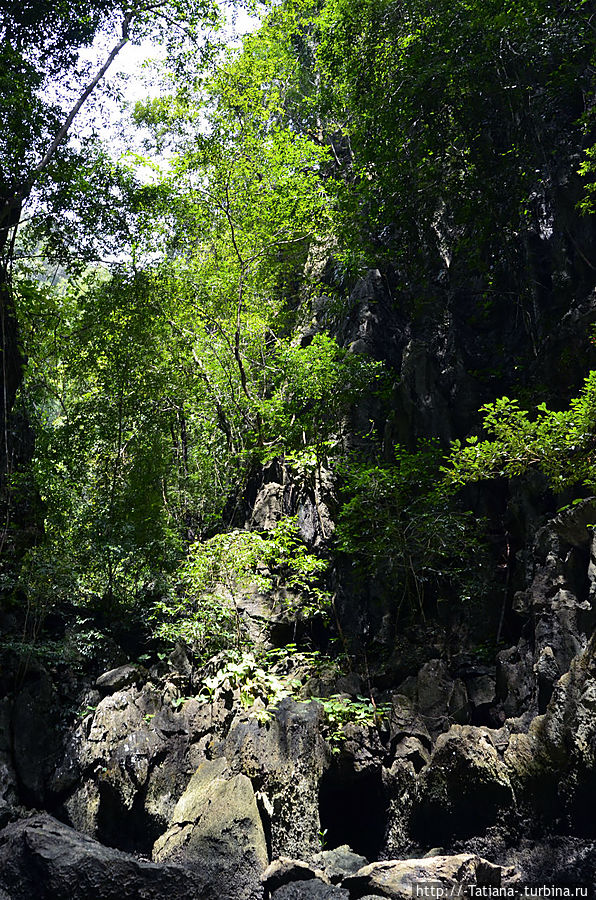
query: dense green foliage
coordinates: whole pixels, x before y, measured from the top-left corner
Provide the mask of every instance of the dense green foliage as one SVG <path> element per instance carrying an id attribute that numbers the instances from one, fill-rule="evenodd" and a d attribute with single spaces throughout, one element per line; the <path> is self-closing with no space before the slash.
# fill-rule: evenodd
<path id="1" fill-rule="evenodd" d="M 520 408 L 518 401 L 503 397 L 483 408 L 485 430 L 492 440 L 481 440 L 476 436 L 469 437 L 465 443 L 456 442 L 452 451 L 451 466 L 444 470 L 450 482 L 455 484 L 500 477 L 513 478 L 527 473 L 533 469 L 543 473 L 554 491 L 561 492 L 570 487 L 583 487 L 592 492 L 596 489 L 596 469 L 594 465 L 594 452 L 596 448 L 596 372 L 591 372 L 579 397 L 572 399 L 569 409 L 560 411 L 548 409 L 545 403 L 538 404 L 533 414 Z"/>
<path id="2" fill-rule="evenodd" d="M 344 488 L 346 500 L 341 509 L 338 526 L 338 546 L 357 566 L 361 578 L 375 578 L 377 589 L 392 592 L 399 611 L 424 615 L 425 594 L 437 602 L 452 594 L 467 598 L 481 582 L 481 534 L 479 524 L 471 512 L 459 509 L 453 501 L 453 494 L 442 481 L 439 470 L 443 453 L 437 443 L 430 443 L 413 453 L 397 448 L 395 465 L 352 464 L 344 470 Z"/>
<path id="3" fill-rule="evenodd" d="M 588 3 L 405 0 L 285 0 L 268 11 L 260 28 L 235 49 L 215 50 L 204 33 L 219 17 L 213 4 L 179 0 L 157 5 L 78 1 L 73 4 L 10 4 L 1 15 L 0 236 L 6 272 L 18 254 L 10 285 L 28 364 L 19 402 L 35 430 L 36 446 L 30 473 L 10 472 L 10 490 L 37 491 L 44 508 L 44 533 L 15 572 L 3 574 L 2 594 L 14 603 L 24 596 L 35 608 L 33 632 L 50 609 L 66 609 L 92 633 L 98 609 L 104 627 L 128 615 L 160 647 L 183 639 L 199 657 L 248 644 L 240 610 L 245 593 L 273 593 L 282 583 L 305 615 L 332 629 L 330 561 L 350 559 L 357 574 L 393 596 L 396 615 L 425 614 L 431 601 L 470 596 L 480 540 L 478 523 L 458 505 L 453 485 L 483 477 L 519 474 L 538 464 L 557 485 L 592 484 L 593 378 L 566 413 L 539 407 L 534 419 L 505 398 L 486 408 L 485 428 L 495 439 L 456 446 L 447 486 L 440 475 L 440 447 L 398 448 L 390 464 L 374 420 L 361 435 L 350 416 L 361 399 L 375 397 L 381 420 L 390 402 L 380 362 L 342 347 L 340 323 L 355 273 L 389 258 L 403 304 L 436 293 L 447 308 L 463 272 L 473 286 L 470 305 L 522 306 L 524 324 L 532 316 L 535 284 L 521 233 L 539 219 L 541 204 L 560 165 L 586 175 L 586 209 L 591 206 L 593 27 Z M 91 74 L 77 54 L 102 33 L 112 43 L 162 34 L 167 42 L 162 94 L 137 104 L 130 127 L 135 150 L 115 161 L 96 136 L 69 145 L 60 130 Z M 276 459 L 316 481 L 324 468 L 340 495 L 337 539 L 315 553 L 301 538 L 293 518 L 283 518 L 270 533 L 241 530 L 228 508 L 263 464 Z M 32 217 L 14 244 L 23 201 L 32 196 Z M 60 79 L 55 101 L 42 91 Z M 349 450 L 355 441 L 366 448 L 359 457 Z M 327 315 L 314 316 L 322 294 Z"/>
<path id="4" fill-rule="evenodd" d="M 179 572 L 178 596 L 157 601 L 153 614 L 157 623 L 157 636 L 173 642 L 181 640 L 198 655 L 207 658 L 220 650 L 231 648 L 239 650 L 248 641 L 240 610 L 243 594 L 266 593 L 278 584 L 282 584 L 286 595 L 293 596 L 297 606 L 295 614 L 305 617 L 319 616 L 328 619 L 330 595 L 320 584 L 329 564 L 308 551 L 302 542 L 294 519 L 283 519 L 265 536 L 256 532 L 234 530 L 191 545 Z"/>

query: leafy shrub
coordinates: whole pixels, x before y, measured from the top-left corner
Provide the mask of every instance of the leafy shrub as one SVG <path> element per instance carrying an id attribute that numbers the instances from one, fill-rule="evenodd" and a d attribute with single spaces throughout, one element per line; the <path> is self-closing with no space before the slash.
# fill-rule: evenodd
<path id="1" fill-rule="evenodd" d="M 244 594 L 252 592 L 267 592 L 280 580 L 288 591 L 297 596 L 302 614 L 327 616 L 331 597 L 321 584 L 328 563 L 310 552 L 300 538 L 296 519 L 289 517 L 280 521 L 272 532 L 266 534 L 237 530 L 217 535 L 205 541 L 197 541 L 190 547 L 188 555 L 178 572 L 179 590 L 175 597 L 169 596 L 156 603 L 153 613 L 157 636 L 170 642 L 182 639 L 201 657 L 206 658 L 221 650 L 234 647 L 239 649 L 248 642 L 241 619 L 240 600 Z"/>
<path id="2" fill-rule="evenodd" d="M 439 471 L 442 454 L 437 443 L 430 442 L 421 446 L 415 453 L 397 447 L 395 465 L 385 466 L 354 462 L 346 466 L 343 472 L 344 492 L 347 497 L 340 512 L 337 532 L 339 549 L 352 558 L 361 577 L 373 576 L 389 591 L 396 592 L 398 608 L 422 611 L 425 594 L 430 586 L 436 595 L 450 589 L 469 590 L 470 573 L 478 571 L 478 561 L 471 565 L 481 541 L 479 524 L 471 512 L 459 510 L 453 499 L 454 490 L 441 480 Z"/>
<path id="3" fill-rule="evenodd" d="M 381 726 L 387 717 L 391 708 L 391 704 L 376 705 L 372 699 L 360 696 L 355 699 L 339 694 L 335 694 L 326 698 L 316 697 L 312 698 L 322 704 L 325 713 L 326 729 L 326 739 L 329 743 L 334 753 L 338 753 L 346 737 L 344 725 L 352 723 L 377 727 Z"/>
<path id="4" fill-rule="evenodd" d="M 227 687 L 239 691 L 241 705 L 262 723 L 271 719 L 280 701 L 287 696 L 299 699 L 303 680 L 315 672 L 320 660 L 317 656 L 299 653 L 295 654 L 306 667 L 301 678 L 292 677 L 292 673 L 284 675 L 268 667 L 269 654 L 265 654 L 258 658 L 252 653 L 245 652 L 238 658 L 227 661 L 214 675 L 203 680 L 201 694 L 209 699 L 213 698 L 218 689 Z M 345 738 L 344 726 L 351 722 L 379 727 L 389 712 L 390 704 L 378 706 L 371 699 L 364 697 L 354 699 L 336 693 L 329 697 L 314 697 L 310 699 L 322 704 L 325 716 L 325 736 L 334 752 L 338 752 Z"/>
<path id="5" fill-rule="evenodd" d="M 229 684 L 230 688 L 239 690 L 241 706 L 247 709 L 257 706 L 253 713 L 258 720 L 264 722 L 271 718 L 278 704 L 284 697 L 291 696 L 301 682 L 280 678 L 258 662 L 253 654 L 244 652 L 238 661 L 231 661 L 216 672 L 214 676 L 205 678 L 203 682 L 202 692 L 212 699 L 218 688 Z"/>
<path id="6" fill-rule="evenodd" d="M 484 428 L 492 440 L 479 440 L 478 436 L 470 436 L 463 445 L 459 440 L 453 443 L 449 466 L 443 469 L 446 481 L 452 485 L 499 477 L 513 478 L 534 469 L 541 471 L 556 491 L 578 484 L 592 490 L 596 489 L 594 458 L 596 447 L 596 370 L 585 379 L 584 387 L 579 397 L 572 399 L 568 410 L 559 411 L 549 410 L 544 402 L 538 405 L 534 415 L 521 408 L 516 400 L 504 397 L 480 408 L 484 415 Z"/>

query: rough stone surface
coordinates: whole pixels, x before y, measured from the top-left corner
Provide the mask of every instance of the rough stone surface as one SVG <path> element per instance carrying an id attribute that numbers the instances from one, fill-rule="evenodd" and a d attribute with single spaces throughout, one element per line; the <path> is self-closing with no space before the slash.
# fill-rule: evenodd
<path id="1" fill-rule="evenodd" d="M 495 701 L 496 691 L 495 678 L 489 675 L 482 675 L 469 679 L 466 683 L 467 694 L 470 702 L 477 709 L 490 705 Z"/>
<path id="2" fill-rule="evenodd" d="M 272 896 L 272 900 L 349 900 L 350 895 L 347 890 L 327 884 L 323 881 L 319 879 L 314 879 L 307 881 L 295 882 L 284 885 L 274 892 Z"/>
<path id="3" fill-rule="evenodd" d="M 328 751 L 321 736 L 322 718 L 322 706 L 316 702 L 302 703 L 286 698 L 279 705 L 274 719 L 265 726 L 246 714 L 239 714 L 234 721 L 225 741 L 225 755 L 233 772 L 242 772 L 258 783 L 263 809 L 268 818 L 271 837 L 271 853 L 274 858 L 284 856 L 303 859 L 310 862 L 312 856 L 320 850 L 319 785 L 321 776 L 328 764 Z"/>
<path id="4" fill-rule="evenodd" d="M 358 854 L 354 853 L 348 845 L 343 845 L 334 849 L 322 851 L 313 858 L 313 863 L 321 868 L 332 883 L 339 883 L 347 876 L 353 874 L 369 862 L 366 858 Z"/>
<path id="5" fill-rule="evenodd" d="M 332 512 L 334 501 L 333 477 L 329 471 L 322 467 L 314 473 L 306 473 L 289 467 L 285 462 L 275 459 L 258 469 L 249 480 L 241 497 L 236 497 L 233 518 L 236 525 L 265 530 L 272 530 L 282 517 L 295 515 L 302 539 L 310 546 L 319 546 L 331 537 L 335 528 Z"/>
<path id="6" fill-rule="evenodd" d="M 383 768 L 383 779 L 389 799 L 387 811 L 387 823 L 385 831 L 385 840 L 382 854 L 383 858 L 400 858 L 409 854 L 412 842 L 411 829 L 411 818 L 417 795 L 417 776 L 413 765 L 409 760 L 395 759 L 389 770 Z"/>
<path id="7" fill-rule="evenodd" d="M 461 679 L 454 679 L 450 676 L 447 665 L 443 660 L 435 659 L 425 664 L 418 673 L 416 695 L 418 712 L 431 734 L 435 736 L 446 729 L 452 721 L 463 725 L 469 721 L 469 711 L 468 700 L 465 685 Z"/>
<path id="8" fill-rule="evenodd" d="M 591 535 L 587 524 L 596 511 L 593 500 L 589 500 L 557 515 L 536 532 L 532 550 L 532 567 L 528 589 L 515 595 L 514 606 L 520 616 L 532 619 L 533 639 L 522 636 L 516 646 L 500 653 L 498 658 L 497 691 L 505 717 L 517 717 L 524 713 L 543 713 L 552 695 L 555 683 L 569 668 L 573 659 L 585 649 L 590 635 L 596 625 L 596 608 L 592 602 L 596 595 L 594 575 L 596 571 Z M 590 552 L 588 571 L 584 572 L 584 556 Z M 587 597 L 583 586 L 586 576 L 589 583 Z"/>
<path id="9" fill-rule="evenodd" d="M 534 661 L 534 656 L 528 641 L 522 638 L 517 645 L 500 652 L 497 657 L 497 695 L 500 699 L 503 712 L 503 719 L 516 716 L 528 709 L 533 709 L 535 687 L 532 668 Z"/>
<path id="10" fill-rule="evenodd" d="M 126 664 L 106 672 L 97 678 L 96 682 L 96 686 L 99 691 L 104 694 L 108 694 L 125 689 L 135 684 L 140 683 L 143 679 L 143 673 L 140 667 L 132 664 Z"/>
<path id="11" fill-rule="evenodd" d="M 156 841 L 153 851 L 153 858 L 155 862 L 171 861 L 193 867 L 200 867 L 203 873 L 208 873 L 211 883 L 219 885 L 220 900 L 260 900 L 263 895 L 261 877 L 268 863 L 266 842 L 251 782 L 245 775 L 231 775 L 224 759 L 204 762 L 193 776 L 185 792 L 176 804 L 169 830 Z"/>
<path id="12" fill-rule="evenodd" d="M 504 858 L 507 863 L 515 872 L 515 880 L 525 884 L 540 886 L 548 884 L 583 886 L 588 889 L 588 895 L 596 895 L 596 842 L 570 837 L 552 837 L 539 841 L 524 840 L 518 847 L 508 850 Z"/>
<path id="13" fill-rule="evenodd" d="M 128 851 L 149 852 L 154 841 L 167 828 L 176 805 L 185 790 L 194 771 L 208 756 L 226 754 L 234 774 L 245 774 L 259 784 L 259 805 L 271 831 L 272 854 L 305 858 L 320 849 L 318 801 L 319 780 L 328 763 L 328 753 L 321 734 L 322 714 L 320 704 L 282 701 L 273 721 L 264 726 L 245 712 L 237 713 L 239 699 L 225 683 L 217 692 L 211 704 L 192 699 L 174 707 L 179 691 L 147 683 L 140 688 L 132 687 L 107 695 L 70 735 L 61 762 L 49 782 L 52 795 L 68 822 L 91 836 Z"/>
<path id="14" fill-rule="evenodd" d="M 596 633 L 591 639 L 585 651 L 573 661 L 569 671 L 559 679 L 545 714 L 534 718 L 527 734 L 513 734 L 504 755 L 504 759 L 511 772 L 511 779 L 517 790 L 529 804 L 543 814 L 554 817 L 562 816 L 575 832 L 587 837 L 596 836 L 593 813 L 596 803 Z"/>
<path id="15" fill-rule="evenodd" d="M 145 900 L 195 900 L 199 896 L 204 900 L 219 900 L 220 895 L 199 870 L 192 872 L 176 866 L 159 866 L 106 847 L 42 813 L 10 825 L 0 832 L 0 898 L 3 894 L 13 900 L 118 900 L 137 898 Z"/>
<path id="16" fill-rule="evenodd" d="M 274 891 L 283 885 L 292 882 L 308 880 L 317 877 L 317 872 L 305 863 L 299 860 L 291 859 L 286 857 L 282 857 L 272 861 L 263 874 L 261 879 L 263 883 L 269 891 Z"/>
<path id="17" fill-rule="evenodd" d="M 411 762 L 416 772 L 420 771 L 430 760 L 430 754 L 423 743 L 417 737 L 404 737 L 396 746 L 394 752 L 395 759 L 402 759 Z"/>
<path id="18" fill-rule="evenodd" d="M 499 886 L 501 882 L 501 868 L 471 854 L 460 854 L 455 856 L 437 856 L 430 858 L 372 863 L 346 879 L 343 884 L 349 891 L 351 897 L 361 897 L 365 894 L 373 893 L 392 900 L 409 900 L 413 895 L 413 886 L 418 881 L 434 881 L 447 890 L 459 885 Z"/>
<path id="19" fill-rule="evenodd" d="M 512 807 L 514 799 L 508 771 L 496 748 L 493 731 L 487 728 L 454 725 L 449 731 L 438 738 L 429 764 L 422 772 L 419 779 L 419 800 L 415 815 L 415 828 L 420 840 L 444 843 L 452 839 L 482 833 L 490 825 L 494 824 L 501 810 Z"/>
<path id="20" fill-rule="evenodd" d="M 173 706 L 179 692 L 172 686 L 161 689 L 149 683 L 140 688 L 133 687 L 111 694 L 100 701 L 94 712 L 84 719 L 71 735 L 61 761 L 50 781 L 50 788 L 69 823 L 86 833 L 122 849 L 148 852 L 157 836 L 167 828 L 175 806 L 200 762 L 204 760 L 206 746 L 232 718 L 231 701 L 222 689 L 211 704 L 194 700 Z"/>
<path id="21" fill-rule="evenodd" d="M 392 699 L 392 707 L 390 715 L 390 738 L 392 742 L 396 742 L 404 738 L 413 737 L 419 740 L 429 750 L 432 745 L 432 740 L 426 725 L 416 711 L 414 699 L 402 694 L 393 694 Z"/>

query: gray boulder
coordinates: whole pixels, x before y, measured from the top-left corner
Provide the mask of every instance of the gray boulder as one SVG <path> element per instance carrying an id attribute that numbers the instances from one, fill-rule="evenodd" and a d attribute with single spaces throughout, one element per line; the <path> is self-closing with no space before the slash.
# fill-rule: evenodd
<path id="1" fill-rule="evenodd" d="M 219 900 L 218 887 L 211 884 L 200 869 L 193 871 L 170 865 L 160 866 L 104 846 L 43 813 L 7 826 L 0 834 L 0 897 L 17 900 L 121 900 L 141 897 L 145 900 L 194 900 L 199 896 L 204 900 Z"/>
<path id="2" fill-rule="evenodd" d="M 358 854 L 354 853 L 348 845 L 343 845 L 334 849 L 322 851 L 313 858 L 313 863 L 321 868 L 329 880 L 333 883 L 339 883 L 347 876 L 355 873 L 364 866 L 368 864 L 368 860 L 364 857 Z"/>
<path id="3" fill-rule="evenodd" d="M 97 678 L 96 683 L 96 687 L 101 693 L 105 695 L 128 688 L 143 681 L 147 674 L 139 666 L 131 664 L 126 664 L 106 672 Z"/>
<path id="4" fill-rule="evenodd" d="M 313 879 L 308 881 L 294 882 L 281 887 L 273 893 L 272 900 L 349 900 L 350 895 L 347 890 L 327 884 L 323 881 L 319 879 Z"/>
<path id="5" fill-rule="evenodd" d="M 465 685 L 461 679 L 454 679 L 450 676 L 447 665 L 443 660 L 433 659 L 424 665 L 420 670 L 417 677 L 417 688 L 416 695 L 418 712 L 433 737 L 448 729 L 450 723 L 466 724 L 469 720 L 469 707 Z"/>
<path id="6" fill-rule="evenodd" d="M 209 882 L 218 885 L 219 900 L 261 900 L 263 893 L 261 878 L 268 861 L 265 837 L 251 782 L 245 775 L 231 775 L 224 758 L 203 763 L 197 770 L 175 808 L 170 827 L 156 842 L 153 849 L 153 859 L 157 862 L 170 861 L 200 869 L 209 876 Z"/>
<path id="7" fill-rule="evenodd" d="M 433 882 L 445 890 L 450 890 L 460 885 L 501 886 L 501 869 L 473 854 L 460 854 L 455 856 L 437 856 L 430 858 L 380 862 L 372 863 L 346 879 L 343 884 L 349 891 L 351 897 L 363 897 L 365 893 L 377 895 L 392 900 L 410 900 L 414 895 L 416 882 Z"/>
<path id="8" fill-rule="evenodd" d="M 429 764 L 419 775 L 418 802 L 413 821 L 416 835 L 421 842 L 449 843 L 452 837 L 470 837 L 484 832 L 486 828 L 495 823 L 501 811 L 513 806 L 514 798 L 508 770 L 496 749 L 493 729 L 479 727 L 454 725 L 449 731 L 438 738 Z"/>
<path id="9" fill-rule="evenodd" d="M 266 869 L 261 879 L 267 890 L 271 892 L 286 884 L 293 882 L 310 880 L 317 877 L 318 873 L 304 862 L 286 857 L 282 857 L 273 861 Z"/>

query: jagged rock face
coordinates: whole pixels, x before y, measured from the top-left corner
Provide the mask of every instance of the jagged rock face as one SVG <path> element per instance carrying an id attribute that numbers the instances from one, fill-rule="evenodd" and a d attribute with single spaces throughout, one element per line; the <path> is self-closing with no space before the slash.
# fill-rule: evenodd
<path id="1" fill-rule="evenodd" d="M 224 753 L 232 769 L 246 773 L 258 789 L 259 799 L 267 819 L 273 856 L 286 856 L 307 859 L 320 849 L 319 785 L 322 774 L 328 764 L 328 753 L 321 735 L 322 711 L 318 703 L 299 703 L 285 698 L 279 705 L 275 718 L 266 729 L 254 718 L 241 714 L 235 719 L 225 740 Z"/>
<path id="2" fill-rule="evenodd" d="M 172 703 L 179 693 L 172 683 L 159 688 L 150 682 L 143 686 L 118 690 L 101 700 L 93 713 L 86 717 L 70 736 L 61 765 L 56 770 L 50 784 L 54 800 L 70 823 L 85 833 L 123 849 L 149 851 L 154 841 L 167 827 L 176 804 L 199 764 L 206 759 L 206 747 L 232 718 L 232 697 L 221 692 L 216 702 L 209 704 L 190 699 L 181 707 L 175 709 Z"/>
<path id="3" fill-rule="evenodd" d="M 498 692 L 505 718 L 530 713 L 544 712 L 552 694 L 555 682 L 567 671 L 574 657 L 584 650 L 596 622 L 593 606 L 594 581 L 593 538 L 587 526 L 596 515 L 595 501 L 587 500 L 554 518 L 536 533 L 532 555 L 533 563 L 529 587 L 516 595 L 513 606 L 520 617 L 530 620 L 533 631 L 532 640 L 523 634 L 517 645 L 498 655 Z"/>
<path id="4" fill-rule="evenodd" d="M 256 470 L 248 480 L 241 494 L 232 498 L 225 516 L 236 526 L 267 531 L 272 529 L 284 516 L 296 516 L 302 539 L 311 547 L 321 546 L 332 537 L 335 527 L 333 515 L 335 503 L 332 474 L 323 467 L 306 472 L 293 469 L 280 459 L 275 459 Z"/>
<path id="5" fill-rule="evenodd" d="M 13 900 L 90 900 L 119 900 L 141 896 L 146 900 L 192 900 L 198 896 L 208 900 L 219 900 L 218 885 L 212 885 L 199 868 L 193 871 L 175 866 L 156 865 L 106 847 L 45 815 L 37 815 L 8 826 L 0 834 L 0 897 L 5 896 Z"/>
<path id="6" fill-rule="evenodd" d="M 181 831 L 174 812 L 200 766 L 224 766 L 226 787 L 239 777 L 259 810 L 253 827 L 262 828 L 269 857 L 288 856 L 320 866 L 321 833 L 334 845 L 346 843 L 369 859 L 405 854 L 417 847 L 448 846 L 484 835 L 489 828 L 504 828 L 514 810 L 519 817 L 541 815 L 591 836 L 590 804 L 596 802 L 593 697 L 593 641 L 586 645 L 590 616 L 587 598 L 592 590 L 589 521 L 594 509 L 587 503 L 552 521 L 537 534 L 531 582 L 518 612 L 534 629 L 534 635 L 502 654 L 496 687 L 491 668 L 464 660 L 452 664 L 433 658 L 392 695 L 392 709 L 385 732 L 363 724 L 347 724 L 340 754 L 332 755 L 323 738 L 323 710 L 318 702 L 282 701 L 273 719 L 264 725 L 248 711 L 238 711 L 238 696 L 224 685 L 210 703 L 192 699 L 177 705 L 178 688 L 171 682 L 131 685 L 101 698 L 95 710 L 74 731 L 49 788 L 56 807 L 77 829 L 123 849 L 148 851 L 154 841 Z M 506 720 L 501 729 L 465 724 L 485 710 Z M 358 694 L 363 685 L 356 678 L 344 684 Z M 543 705 L 547 713 L 531 720 Z M 586 650 L 571 661 L 575 648 Z M 508 689 L 517 682 L 517 694 Z"/>
<path id="7" fill-rule="evenodd" d="M 504 756 L 520 795 L 543 816 L 560 820 L 563 825 L 586 837 L 594 837 L 596 833 L 593 814 L 596 797 L 596 637 L 593 636 L 585 651 L 574 660 L 569 671 L 559 679 L 545 714 L 534 718 L 527 733 L 513 735 Z"/>
<path id="8" fill-rule="evenodd" d="M 440 735 L 436 742 L 429 764 L 421 773 L 418 784 L 418 800 L 413 825 L 414 833 L 427 842 L 442 844 L 450 843 L 454 837 L 468 837 L 484 833 L 489 826 L 495 824 L 500 813 L 514 806 L 514 798 L 508 771 L 498 752 L 500 737 L 502 750 L 507 743 L 507 736 L 479 727 L 454 725 L 446 734 Z"/>
<path id="9" fill-rule="evenodd" d="M 144 686 L 119 690 L 101 700 L 95 711 L 76 728 L 68 743 L 62 764 L 58 768 L 50 784 L 54 801 L 68 821 L 86 834 L 123 849 L 149 852 L 154 841 L 166 830 L 187 787 L 199 767 L 212 757 L 226 758 L 233 776 L 249 778 L 257 791 L 257 799 L 274 855 L 308 855 L 320 850 L 319 781 L 328 763 L 328 751 L 321 735 L 321 706 L 316 703 L 298 703 L 288 699 L 281 701 L 274 720 L 265 726 L 247 713 L 235 713 L 234 706 L 240 699 L 223 686 L 211 702 L 189 699 L 174 709 L 171 695 L 149 683 Z"/>
<path id="10" fill-rule="evenodd" d="M 170 861 L 201 869 L 218 888 L 220 900 L 260 900 L 263 894 L 261 876 L 267 865 L 268 859 L 265 837 L 251 782 L 245 775 L 231 775 L 224 759 L 201 763 L 175 808 L 169 828 L 155 843 L 152 856 L 155 862 Z"/>

